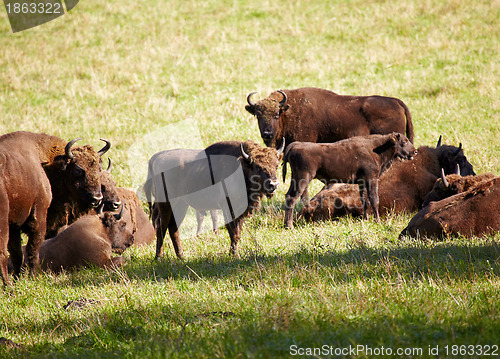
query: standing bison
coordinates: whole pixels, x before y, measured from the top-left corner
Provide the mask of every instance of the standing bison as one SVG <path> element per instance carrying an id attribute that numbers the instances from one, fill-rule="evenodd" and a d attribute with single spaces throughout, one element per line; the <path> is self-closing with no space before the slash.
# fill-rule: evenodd
<path id="1" fill-rule="evenodd" d="M 55 136 L 19 131 L 0 136 L 0 267 L 4 284 L 10 285 L 7 266 L 9 254 L 14 268 L 14 276 L 19 276 L 23 260 L 23 254 L 21 244 L 21 231 L 28 235 L 25 263 L 33 274 L 39 263 L 39 249 L 45 237 L 47 217 L 47 212 L 54 194 L 60 191 L 67 192 L 66 196 L 75 196 L 95 205 L 101 201 L 102 195 L 98 176 L 100 169 L 100 156 L 88 146 L 72 149 L 75 139 L 68 143 Z"/>
<path id="2" fill-rule="evenodd" d="M 391 167 L 381 175 L 379 182 L 380 214 L 385 215 L 392 212 L 414 212 L 421 208 L 425 197 L 432 189 L 440 175 L 442 168 L 447 175 L 454 172 L 458 165 L 463 176 L 475 175 L 473 167 L 468 161 L 463 152 L 461 145 L 457 147 L 448 145 L 441 145 L 441 136 L 436 147 L 421 146 L 417 149 L 417 153 L 412 161 L 394 161 Z M 313 221 L 331 219 L 347 215 L 361 216 L 363 209 L 357 186 L 348 184 L 335 184 L 322 190 L 310 200 L 310 204 L 302 209 L 301 214 L 305 219 Z"/>
<path id="3" fill-rule="evenodd" d="M 162 255 L 164 237 L 168 229 L 177 257 L 183 259 L 183 252 L 180 241 L 179 228 L 190 206 L 198 210 L 206 210 L 221 209 L 224 215 L 226 226 L 231 240 L 230 253 L 237 256 L 237 248 L 244 220 L 260 205 L 261 198 L 265 195 L 269 197 L 273 195 L 278 184 L 276 173 L 283 149 L 264 148 L 252 141 L 241 142 L 235 141 L 216 142 L 193 159 L 189 151 L 181 150 L 163 151 L 153 156 L 149 163 L 148 179 L 144 187 L 151 210 L 153 223 L 156 229 L 157 239 L 156 258 Z M 152 205 L 153 195 L 156 201 Z"/>
<path id="4" fill-rule="evenodd" d="M 328 184 L 341 182 L 357 184 L 363 205 L 364 218 L 367 218 L 367 204 L 364 198 L 365 191 L 375 216 L 375 220 L 379 219 L 378 209 L 379 205 L 378 184 L 379 177 L 390 165 L 395 158 L 412 159 L 416 152 L 414 147 L 406 137 L 398 132 L 386 135 L 379 135 L 359 136 L 333 143 L 323 143 L 295 142 L 286 149 L 283 162 L 283 179 L 286 175 L 286 162 L 290 163 L 292 175 L 290 187 L 286 195 L 285 210 L 285 228 L 293 228 L 293 210 L 299 196 L 303 195 L 311 181 L 316 178 Z"/>
<path id="5" fill-rule="evenodd" d="M 284 136 L 287 146 L 296 141 L 322 143 L 334 142 L 354 136 L 363 136 L 373 134 L 387 134 L 393 132 L 405 133 L 409 140 L 413 143 L 414 133 L 411 115 L 407 106 L 400 100 L 396 98 L 379 96 L 350 96 L 340 95 L 324 89 L 314 88 L 300 88 L 291 90 L 280 90 L 273 92 L 267 97 L 256 102 L 252 101 L 253 92 L 248 95 L 245 108 L 248 112 L 257 117 L 261 136 L 266 145 L 277 148 Z"/>

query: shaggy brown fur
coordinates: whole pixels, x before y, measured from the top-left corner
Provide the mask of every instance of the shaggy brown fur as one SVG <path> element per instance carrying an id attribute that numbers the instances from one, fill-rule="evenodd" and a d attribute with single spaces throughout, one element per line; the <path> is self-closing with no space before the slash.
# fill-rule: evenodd
<path id="1" fill-rule="evenodd" d="M 287 146 L 296 141 L 329 143 L 355 136 L 361 136 L 373 134 L 387 134 L 393 132 L 405 133 L 412 143 L 414 135 L 411 115 L 407 106 L 400 100 L 396 98 L 377 96 L 343 96 L 324 89 L 314 88 L 300 88 L 290 90 L 274 91 L 269 96 L 254 103 L 250 100 L 253 93 L 247 97 L 248 105 L 244 106 L 248 112 L 257 117 L 261 136 L 266 145 L 277 148 L 281 145 L 281 140 L 284 136 Z"/>
<path id="2" fill-rule="evenodd" d="M 240 164 L 243 171 L 246 187 L 248 205 L 244 213 L 236 218 L 231 213 L 224 213 L 226 225 L 231 241 L 230 253 L 236 255 L 238 242 L 241 236 L 241 231 L 244 219 L 252 213 L 260 204 L 260 200 L 264 195 L 272 196 L 277 186 L 276 173 L 282 154 L 274 148 L 264 148 L 252 141 L 241 142 L 235 141 L 225 141 L 216 143 L 206 148 L 204 155 L 211 161 L 185 161 L 187 151 L 180 150 L 164 151 L 152 157 L 149 164 L 148 180 L 144 186 L 152 214 L 152 220 L 156 230 L 157 243 L 156 256 L 161 257 L 163 250 L 163 240 L 168 229 L 177 257 L 183 259 L 183 252 L 180 241 L 179 228 L 189 206 L 199 210 L 223 209 L 224 204 L 219 202 L 220 198 L 197 198 L 183 199 L 183 202 L 177 203 L 176 212 L 180 220 L 178 224 L 174 218 L 172 206 L 168 198 L 163 199 L 159 196 L 164 192 L 161 176 L 162 168 L 173 168 L 161 165 L 160 160 L 168 162 L 177 161 L 175 166 L 178 180 L 173 182 L 177 184 L 176 188 L 166 188 L 167 194 L 176 193 L 192 193 L 204 188 L 200 183 L 200 178 L 209 173 L 212 178 L 212 184 L 221 182 L 234 173 Z M 212 161 L 225 156 L 233 159 L 226 159 L 223 166 L 215 167 Z M 155 203 L 151 203 L 154 195 Z"/>
<path id="3" fill-rule="evenodd" d="M 463 177 L 457 174 L 451 174 L 446 176 L 445 178 L 448 185 L 446 186 L 441 177 L 437 180 L 432 190 L 426 196 L 423 202 L 423 207 L 427 206 L 430 202 L 435 201 L 439 201 L 454 195 L 460 193 L 467 191 L 473 187 L 477 186 L 481 182 L 492 179 L 492 178 L 497 177 L 493 174 L 488 173 L 472 176 L 467 176 Z"/>
<path id="4" fill-rule="evenodd" d="M 387 169 L 395 158 L 411 159 L 416 152 L 414 147 L 404 135 L 397 133 L 386 135 L 359 136 L 329 144 L 320 144 L 305 142 L 296 142 L 290 145 L 285 152 L 283 167 L 283 179 L 286 175 L 286 162 L 290 163 L 292 175 L 291 184 L 286 196 L 285 209 L 285 228 L 293 228 L 293 210 L 298 199 L 306 191 L 309 184 L 315 178 L 323 181 L 327 184 L 336 183 L 354 183 L 358 185 L 360 197 L 363 201 L 365 189 L 376 220 L 379 220 L 378 205 L 379 207 L 378 184 L 379 176 Z M 365 219 L 367 217 L 367 204 L 364 200 L 363 210 Z"/>

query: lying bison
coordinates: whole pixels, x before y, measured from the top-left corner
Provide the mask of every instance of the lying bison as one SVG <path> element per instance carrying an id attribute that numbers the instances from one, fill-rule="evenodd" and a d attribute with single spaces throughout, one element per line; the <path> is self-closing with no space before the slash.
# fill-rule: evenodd
<path id="1" fill-rule="evenodd" d="M 462 176 L 475 175 L 473 168 L 463 153 L 461 146 L 457 147 L 446 145 L 441 145 L 441 136 L 436 147 L 421 146 L 417 149 L 417 153 L 412 161 L 394 161 L 390 168 L 381 175 L 379 182 L 379 207 L 381 216 L 393 212 L 413 212 L 421 209 L 425 197 L 432 189 L 440 175 L 442 168 L 446 174 L 455 172 L 458 164 Z M 335 218 L 347 215 L 362 216 L 363 210 L 357 186 L 348 184 L 335 184 L 320 191 L 300 213 L 305 219 L 315 221 Z"/>
<path id="2" fill-rule="evenodd" d="M 408 107 L 400 100 L 396 98 L 379 96 L 344 96 L 324 89 L 314 88 L 298 88 L 300 89 L 274 91 L 267 97 L 256 102 L 252 101 L 253 92 L 248 95 L 245 108 L 248 112 L 257 117 L 261 136 L 266 145 L 276 148 L 280 145 L 280 141 L 284 136 L 287 146 L 296 141 L 306 142 L 327 143 L 334 142 L 354 136 L 363 136 L 373 134 L 388 134 L 392 132 L 406 133 L 408 138 L 412 143 L 414 136 L 412 120 Z"/>
<path id="3" fill-rule="evenodd" d="M 404 135 L 396 133 L 385 135 L 379 135 L 359 136 L 329 144 L 319 144 L 307 142 L 296 142 L 287 147 L 284 155 L 283 172 L 284 180 L 286 175 L 286 162 L 290 163 L 292 175 L 290 187 L 286 195 L 285 212 L 285 227 L 293 229 L 293 210 L 298 199 L 306 190 L 310 182 L 316 178 L 328 184 L 341 182 L 357 184 L 363 204 L 364 217 L 367 218 L 367 204 L 364 198 L 365 189 L 376 220 L 380 219 L 378 209 L 379 205 L 378 182 L 379 177 L 390 165 L 395 158 L 412 159 L 416 152 L 414 147 Z"/>
<path id="4" fill-rule="evenodd" d="M 400 236 L 436 238 L 441 239 L 451 236 L 456 236 L 460 235 L 466 237 L 488 235 L 500 231 L 500 217 L 495 209 L 500 207 L 500 177 L 496 177 L 491 179 L 480 182 L 465 192 L 460 193 L 439 201 L 430 203 L 413 217 L 406 228 L 402 232 Z"/>
<path id="5" fill-rule="evenodd" d="M 7 265 L 9 252 L 14 270 L 14 276 L 19 276 L 23 260 L 23 254 L 21 244 L 21 231 L 28 235 L 25 263 L 33 274 L 39 263 L 39 249 L 45 237 L 47 218 L 47 212 L 54 194 L 62 191 L 68 199 L 73 196 L 91 203 L 98 203 L 102 198 L 98 176 L 100 168 L 98 155 L 89 148 L 72 149 L 75 140 L 67 142 L 55 136 L 19 131 L 0 136 L 0 265 L 4 284 L 10 285 Z"/>
<path id="6" fill-rule="evenodd" d="M 57 272 L 91 266 L 102 267 L 112 267 L 124 265 L 125 261 L 121 256 L 112 257 L 112 253 L 116 253 L 120 254 L 133 244 L 134 238 L 132 234 L 126 227 L 126 221 L 121 218 L 123 207 L 119 214 L 113 214 L 109 212 L 99 215 L 85 215 L 69 226 L 55 237 L 47 240 L 43 243 L 40 249 L 40 259 L 42 269 Z"/>
<path id="7" fill-rule="evenodd" d="M 276 172 L 282 155 L 282 149 L 264 148 L 252 141 L 241 142 L 235 141 L 217 142 L 208 147 L 194 160 L 189 152 L 183 154 L 184 150 L 163 151 L 153 156 L 149 163 L 148 180 L 144 186 L 147 199 L 152 209 L 152 218 L 157 234 L 156 257 L 162 256 L 164 237 L 168 228 L 178 259 L 184 257 L 180 241 L 179 229 L 189 206 L 199 210 L 207 210 L 222 209 L 231 241 L 230 253 L 236 255 L 238 242 L 240 238 L 243 222 L 260 204 L 260 200 L 264 195 L 273 196 L 277 186 Z M 154 206 L 152 200 L 153 195 L 155 200 Z"/>

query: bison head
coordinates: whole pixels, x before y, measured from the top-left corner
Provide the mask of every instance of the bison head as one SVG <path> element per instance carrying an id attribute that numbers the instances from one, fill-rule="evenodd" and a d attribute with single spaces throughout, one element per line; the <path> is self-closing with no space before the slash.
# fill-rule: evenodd
<path id="1" fill-rule="evenodd" d="M 468 161 L 462 150 L 462 144 L 460 143 L 458 148 L 454 146 L 445 145 L 441 145 L 441 135 L 436 148 L 438 151 L 438 159 L 440 167 L 444 170 L 445 174 L 450 174 L 455 173 L 458 164 L 460 168 L 460 175 L 462 176 L 475 175 L 472 164 Z"/>
<path id="2" fill-rule="evenodd" d="M 116 214 L 113 214 L 109 212 L 105 212 L 102 214 L 100 216 L 104 226 L 107 229 L 113 251 L 118 254 L 122 253 L 129 247 L 134 243 L 134 237 L 132 233 L 128 228 L 126 220 L 122 218 L 124 207 L 122 204 L 120 213 Z"/>
<path id="3" fill-rule="evenodd" d="M 271 148 L 264 148 L 252 141 L 247 141 L 241 145 L 242 165 L 247 178 L 249 179 L 249 189 L 253 192 L 257 192 L 260 194 L 264 194 L 268 197 L 271 197 L 276 191 L 278 184 L 277 174 L 276 173 L 280 162 L 283 156 L 283 150 L 285 146 L 285 142 L 283 138 L 281 146 L 278 150 Z"/>
<path id="4" fill-rule="evenodd" d="M 387 142 L 373 150 L 374 152 L 379 154 L 389 149 L 390 148 L 394 148 L 394 157 L 396 158 L 407 159 L 411 160 L 416 155 L 417 151 L 413 145 L 405 135 L 398 133 L 394 132 L 389 135 Z"/>
<path id="5" fill-rule="evenodd" d="M 284 91 L 279 90 L 275 93 L 280 93 L 282 97 L 281 99 L 277 99 L 272 95 L 255 103 L 251 99 L 256 92 L 250 93 L 247 97 L 248 105 L 244 106 L 248 112 L 257 117 L 259 129 L 264 143 L 269 147 L 277 147 L 275 140 L 277 132 L 278 132 L 280 115 L 290 107 L 287 103 L 287 97 Z"/>
<path id="6" fill-rule="evenodd" d="M 47 172 L 51 172 L 52 177 L 57 176 L 64 192 L 68 193 L 69 197 L 78 202 L 82 202 L 87 205 L 98 206 L 101 202 L 103 198 L 101 187 L 100 175 L 101 171 L 101 157 L 110 147 L 110 141 L 104 140 L 106 144 L 100 151 L 96 152 L 91 145 L 86 145 L 82 147 L 72 148 L 74 143 L 80 139 L 74 139 L 65 146 L 64 154 L 55 157 L 53 162 L 44 166 Z"/>

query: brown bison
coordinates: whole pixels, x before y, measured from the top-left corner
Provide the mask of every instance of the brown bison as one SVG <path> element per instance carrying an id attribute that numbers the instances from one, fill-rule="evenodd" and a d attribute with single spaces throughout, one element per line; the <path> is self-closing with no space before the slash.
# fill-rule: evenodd
<path id="1" fill-rule="evenodd" d="M 184 157 L 181 150 L 163 151 L 152 157 L 149 163 L 148 180 L 145 185 L 146 196 L 152 210 L 152 220 L 156 229 L 157 239 L 156 258 L 162 255 L 164 237 L 168 228 L 178 259 L 183 257 L 183 251 L 180 242 L 179 229 L 189 206 L 199 210 L 222 209 L 231 241 L 230 253 L 237 256 L 237 247 L 244 221 L 260 204 L 263 195 L 272 196 L 278 184 L 276 174 L 283 148 L 278 149 L 264 148 L 252 141 L 241 142 L 235 141 L 217 142 L 208 147 L 193 161 L 188 152 Z M 156 203 L 151 204 L 153 195 Z"/>
<path id="2" fill-rule="evenodd" d="M 461 177 L 460 173 L 450 174 L 446 176 L 442 169 L 441 178 L 437 180 L 432 190 L 425 196 L 423 203 L 423 208 L 433 201 L 439 201 L 453 195 L 467 191 L 473 187 L 477 186 L 481 182 L 496 177 L 494 174 L 488 173 L 472 176 Z"/>
<path id="3" fill-rule="evenodd" d="M 496 177 L 491 179 L 480 182 L 467 191 L 452 196 L 437 202 L 431 202 L 413 217 L 406 228 L 402 232 L 400 236 L 436 238 L 440 239 L 448 237 L 461 235 L 466 237 L 488 235 L 500 231 L 500 217 L 496 209 L 500 207 L 500 177 Z"/>
<path id="4" fill-rule="evenodd" d="M 394 161 L 390 168 L 379 178 L 379 207 L 381 216 L 393 212 L 413 212 L 420 209 L 425 197 L 432 189 L 443 168 L 446 173 L 453 173 L 459 164 L 461 174 L 465 176 L 474 175 L 473 168 L 464 155 L 461 146 L 457 147 L 446 145 L 441 145 L 441 136 L 436 147 L 421 146 L 417 149 L 417 153 L 412 161 Z M 304 207 L 300 214 L 307 220 L 322 220 L 336 218 L 346 215 L 361 216 L 363 211 L 357 186 L 348 184 L 335 184 L 320 191 L 311 201 L 309 205 Z"/>
<path id="5" fill-rule="evenodd" d="M 380 135 L 358 136 L 333 143 L 321 144 L 306 142 L 296 142 L 290 145 L 285 151 L 283 165 L 283 179 L 286 175 L 286 163 L 290 162 L 291 172 L 291 185 L 286 195 L 285 210 L 285 227 L 293 228 L 292 217 L 294 208 L 299 196 L 303 194 L 312 180 L 316 178 L 328 184 L 341 182 L 357 184 L 363 204 L 364 218 L 367 218 L 367 204 L 363 197 L 365 190 L 377 222 L 379 218 L 379 208 L 378 181 L 379 177 L 390 165 L 395 158 L 412 159 L 416 152 L 414 147 L 406 137 L 398 132 L 386 135 Z"/>
<path id="6" fill-rule="evenodd" d="M 99 180 L 94 180 L 97 175 L 99 167 L 99 156 L 87 148 L 72 149 L 75 139 L 68 143 L 57 137 L 48 135 L 19 131 L 0 136 L 0 266 L 4 284 L 10 285 L 7 265 L 9 254 L 13 265 L 15 278 L 20 275 L 23 258 L 21 243 L 21 232 L 27 233 L 28 237 L 26 252 L 25 265 L 29 267 L 31 273 L 35 272 L 39 262 L 39 249 L 45 237 L 48 209 L 55 194 L 66 193 L 66 198 L 73 195 L 83 198 L 90 203 L 98 203 L 102 197 Z M 96 161 L 97 165 L 87 166 Z"/>
<path id="7" fill-rule="evenodd" d="M 121 266 L 125 263 L 125 259 L 120 256 L 113 257 L 111 253 L 116 253 L 120 254 L 133 244 L 134 238 L 132 234 L 127 228 L 127 224 L 125 220 L 121 218 L 123 208 L 119 214 L 113 214 L 109 212 L 105 212 L 99 216 L 90 214 L 81 217 L 75 222 L 69 226 L 55 237 L 44 241 L 40 249 L 40 260 L 42 269 L 57 272 L 64 270 L 71 270 L 86 266 L 107 267 Z"/>
<path id="8" fill-rule="evenodd" d="M 408 138 L 412 143 L 414 136 L 412 120 L 408 107 L 400 100 L 396 98 L 379 96 L 349 96 L 339 95 L 328 90 L 316 88 L 298 88 L 300 89 L 274 91 L 267 97 L 256 102 L 252 101 L 253 92 L 248 95 L 245 108 L 248 112 L 257 117 L 261 136 L 266 145 L 277 148 L 280 144 L 280 140 L 284 137 L 287 146 L 296 141 L 322 143 L 329 143 L 356 136 L 363 136 L 373 134 L 388 134 L 394 132 L 406 133 Z"/>
<path id="9" fill-rule="evenodd" d="M 141 204 L 136 194 L 131 190 L 120 187 L 116 189 L 118 194 L 122 201 L 124 210 L 123 214 L 123 218 L 127 224 L 127 228 L 134 236 L 134 245 L 143 246 L 152 243 L 155 238 L 155 231 L 147 215 L 142 208 Z"/>

